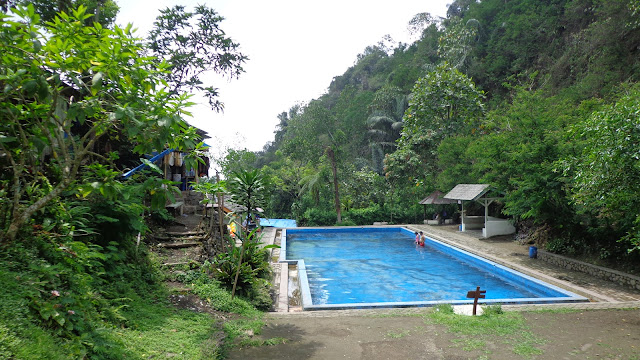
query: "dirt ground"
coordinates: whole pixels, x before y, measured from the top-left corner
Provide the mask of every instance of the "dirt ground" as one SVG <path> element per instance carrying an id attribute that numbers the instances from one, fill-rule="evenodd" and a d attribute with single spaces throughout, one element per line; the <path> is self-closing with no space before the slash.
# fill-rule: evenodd
<path id="1" fill-rule="evenodd" d="M 351 311 L 347 314 L 338 312 L 315 316 L 289 316 L 271 315 L 259 339 L 284 338 L 284 343 L 272 346 L 253 347 L 233 350 L 228 358 L 233 360 L 248 359 L 358 359 L 366 360 L 398 359 L 550 359 L 623 359 L 627 360 L 640 359 L 640 310 L 591 310 L 567 313 L 531 312 L 522 313 L 530 331 L 536 339 L 535 346 L 542 353 L 522 356 L 515 353 L 513 340 L 503 336 L 484 340 L 484 346 L 474 349 L 474 340 L 449 331 L 444 325 L 437 325 L 422 315 L 431 309 L 425 309 L 413 314 L 377 316 L 365 310 L 360 316 Z"/>

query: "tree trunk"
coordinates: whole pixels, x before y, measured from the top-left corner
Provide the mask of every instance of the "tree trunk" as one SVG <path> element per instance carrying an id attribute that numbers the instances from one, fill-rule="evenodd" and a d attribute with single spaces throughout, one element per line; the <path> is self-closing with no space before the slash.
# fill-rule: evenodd
<path id="1" fill-rule="evenodd" d="M 331 147 L 327 147 L 326 152 L 330 160 L 333 177 L 334 191 L 335 207 L 337 215 L 337 222 L 340 223 L 342 222 L 341 217 L 341 208 L 340 203 L 339 190 L 337 172 L 337 165 L 335 159 L 335 155 Z"/>
<path id="2" fill-rule="evenodd" d="M 224 232 L 223 210 L 224 206 L 224 200 L 223 196 L 221 192 L 217 192 L 218 214 L 218 218 L 220 234 L 220 242 L 219 247 L 220 251 L 225 251 Z M 216 180 L 219 184 L 220 178 L 218 173 L 216 170 Z"/>
<path id="3" fill-rule="evenodd" d="M 57 197 L 66 189 L 75 177 L 75 171 L 71 174 L 66 174 L 65 180 L 57 184 L 49 193 L 42 197 L 22 211 L 18 209 L 12 209 L 14 213 L 11 221 L 6 233 L 4 235 L 9 242 L 15 240 L 16 237 L 21 227 L 28 222 L 32 215 L 45 206 L 48 202 Z M 0 242 L 2 242 L 1 238 Z"/>

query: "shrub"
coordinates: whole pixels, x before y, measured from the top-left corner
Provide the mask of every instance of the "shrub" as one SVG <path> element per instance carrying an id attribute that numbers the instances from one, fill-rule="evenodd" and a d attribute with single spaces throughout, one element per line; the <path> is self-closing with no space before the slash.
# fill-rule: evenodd
<path id="1" fill-rule="evenodd" d="M 264 279 L 257 279 L 253 284 L 251 293 L 249 299 L 250 303 L 258 309 L 264 311 L 268 311 L 272 309 L 274 304 L 274 300 L 271 295 L 271 290 L 272 288 L 270 283 Z"/>
<path id="2" fill-rule="evenodd" d="M 337 221 L 337 214 L 332 210 L 324 210 L 313 208 L 309 208 L 303 213 L 301 221 L 302 225 L 307 226 L 330 226 L 334 225 Z"/>
<path id="3" fill-rule="evenodd" d="M 151 214 L 151 218 L 155 223 L 160 224 L 162 225 L 167 224 L 175 220 L 173 216 L 171 215 L 167 209 L 163 208 L 161 209 L 157 209 L 152 211 Z"/>
<path id="4" fill-rule="evenodd" d="M 356 226 L 357 224 L 353 221 L 347 218 L 343 218 L 343 221 L 339 223 L 336 223 L 335 226 Z"/>
<path id="5" fill-rule="evenodd" d="M 236 273 L 238 273 L 238 278 L 236 285 L 236 292 L 241 295 L 249 295 L 251 291 L 253 281 L 256 276 L 250 265 L 243 261 L 238 272 L 239 248 L 234 248 L 228 252 L 219 254 L 211 265 L 210 269 L 213 275 L 220 283 L 224 287 L 231 291 L 236 277 Z"/>
<path id="6" fill-rule="evenodd" d="M 0 337 L 6 346 L 0 348 L 0 354 L 9 353 L 11 358 L 123 358 L 125 350 L 121 340 L 108 329 L 129 324 L 122 310 L 134 299 L 139 299 L 136 293 L 143 294 L 148 298 L 158 288 L 149 284 L 155 278 L 142 276 L 155 271 L 148 266 L 144 252 L 140 250 L 139 259 L 117 247 L 104 248 L 98 245 L 75 240 L 71 237 L 37 230 L 29 242 L 19 243 L 0 252 L 0 280 L 5 290 L 0 296 Z M 11 332 L 4 332 L 2 327 L 10 325 Z M 14 339 L 19 339 L 20 343 L 16 348 Z"/>
<path id="7" fill-rule="evenodd" d="M 271 268 L 268 262 L 269 253 L 267 249 L 261 248 L 259 238 L 252 233 L 247 240 L 244 241 L 244 252 L 236 286 L 236 291 L 238 294 L 257 301 L 258 307 L 265 307 L 259 304 L 263 301 L 260 287 L 264 284 L 264 280 L 271 276 Z M 235 279 L 242 247 L 236 247 L 233 240 L 230 240 L 230 246 L 228 246 L 228 251 L 220 254 L 215 258 L 213 264 L 208 265 L 208 269 L 224 288 L 232 289 Z M 272 301 L 269 297 L 269 303 Z"/>
<path id="8" fill-rule="evenodd" d="M 489 305 L 483 308 L 483 314 L 484 316 L 488 316 L 501 314 L 505 313 L 501 306 L 501 304 L 496 304 L 494 305 Z"/>
<path id="9" fill-rule="evenodd" d="M 378 205 L 374 205 L 364 208 L 356 209 L 352 209 L 344 213 L 344 217 L 348 219 L 353 221 L 356 225 L 370 225 L 377 221 L 385 221 L 385 216 L 380 206 Z"/>

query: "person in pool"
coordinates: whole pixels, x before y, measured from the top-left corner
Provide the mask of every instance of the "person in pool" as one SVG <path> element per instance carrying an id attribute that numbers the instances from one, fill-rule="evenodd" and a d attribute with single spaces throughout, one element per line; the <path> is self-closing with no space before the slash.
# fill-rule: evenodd
<path id="1" fill-rule="evenodd" d="M 421 236 L 420 235 L 416 230 L 415 235 L 415 244 L 418 245 L 420 241 Z"/>
<path id="2" fill-rule="evenodd" d="M 425 245 L 426 235 L 425 236 L 421 230 L 419 234 L 419 239 L 417 240 L 417 244 L 422 247 L 426 246 Z"/>

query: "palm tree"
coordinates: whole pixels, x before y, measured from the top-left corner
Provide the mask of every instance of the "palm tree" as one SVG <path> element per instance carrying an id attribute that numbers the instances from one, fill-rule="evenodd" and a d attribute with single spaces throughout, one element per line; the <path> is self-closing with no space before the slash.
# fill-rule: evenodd
<path id="1" fill-rule="evenodd" d="M 400 136 L 400 132 L 403 125 L 403 116 L 407 105 L 406 96 L 402 94 L 399 88 L 391 86 L 386 86 L 377 91 L 375 97 L 370 106 L 371 114 L 366 122 L 370 139 L 369 143 L 372 153 L 372 164 L 375 170 L 378 174 L 382 174 L 383 168 L 382 162 L 386 154 L 394 151 L 396 145 L 396 141 Z"/>
<path id="2" fill-rule="evenodd" d="M 320 193 L 321 189 L 325 182 L 329 182 L 328 177 L 327 171 L 326 167 L 321 164 L 318 168 L 314 169 L 316 171 L 305 173 L 301 179 L 299 184 L 300 186 L 300 190 L 298 195 L 300 196 L 306 193 L 310 194 L 316 206 L 319 204 L 320 198 Z"/>

